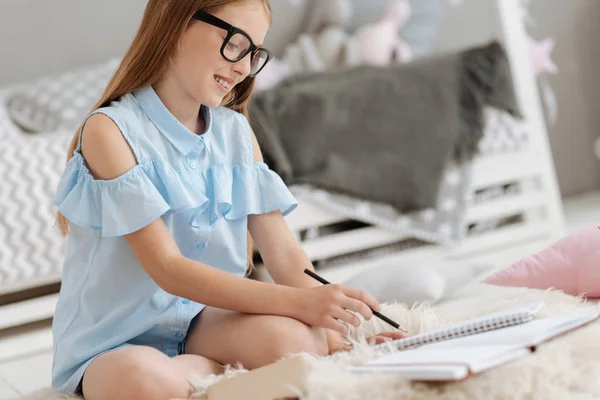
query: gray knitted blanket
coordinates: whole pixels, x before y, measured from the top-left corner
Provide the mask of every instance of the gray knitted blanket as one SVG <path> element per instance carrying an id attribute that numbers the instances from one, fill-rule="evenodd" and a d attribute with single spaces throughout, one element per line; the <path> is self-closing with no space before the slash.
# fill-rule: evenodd
<path id="1" fill-rule="evenodd" d="M 257 136 L 267 164 L 279 174 L 288 185 L 305 184 L 367 200 L 390 204 L 401 212 L 435 207 L 441 178 L 448 161 L 469 162 L 476 153 L 478 143 L 483 135 L 483 109 L 486 104 L 497 107 L 519 116 L 514 94 L 508 60 L 500 44 L 494 41 L 488 45 L 422 59 L 411 63 L 386 67 L 362 66 L 348 69 L 299 75 L 288 78 L 273 88 L 255 94 L 250 104 L 251 125 Z"/>

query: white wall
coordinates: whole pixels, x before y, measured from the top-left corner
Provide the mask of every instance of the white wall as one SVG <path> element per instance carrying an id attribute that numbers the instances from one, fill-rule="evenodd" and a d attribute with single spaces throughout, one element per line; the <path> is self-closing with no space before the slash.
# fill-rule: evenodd
<path id="1" fill-rule="evenodd" d="M 136 31 L 147 0 L 0 0 L 0 86 L 32 79 L 38 77 L 62 72 L 75 67 L 90 65 L 105 61 L 110 57 L 122 55 Z"/>

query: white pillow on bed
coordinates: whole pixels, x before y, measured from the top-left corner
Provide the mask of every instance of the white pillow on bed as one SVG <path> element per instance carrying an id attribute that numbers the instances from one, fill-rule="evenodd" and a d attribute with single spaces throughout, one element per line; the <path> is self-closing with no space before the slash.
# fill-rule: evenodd
<path id="1" fill-rule="evenodd" d="M 103 63 L 66 72 L 59 75 L 42 78 L 30 83 L 21 85 L 6 95 L 6 104 L 7 112 L 13 122 L 23 130 L 31 133 L 54 132 L 61 129 L 75 131 L 83 119 L 101 97 L 109 80 L 119 63 L 120 59 L 114 58 Z"/>
<path id="2" fill-rule="evenodd" d="M 403 303 L 411 306 L 416 303 L 435 303 L 481 277 L 483 273 L 491 268 L 491 266 L 482 264 L 467 264 L 442 260 L 425 264 L 403 263 L 396 261 L 386 261 L 377 266 L 365 270 L 346 280 L 343 284 L 364 290 L 372 295 L 381 303 Z"/>
<path id="3" fill-rule="evenodd" d="M 0 92 L 0 142 L 5 142 L 15 137 L 18 137 L 21 133 L 19 129 L 10 118 L 6 104 L 6 98 L 9 92 L 8 89 L 2 89 Z"/>

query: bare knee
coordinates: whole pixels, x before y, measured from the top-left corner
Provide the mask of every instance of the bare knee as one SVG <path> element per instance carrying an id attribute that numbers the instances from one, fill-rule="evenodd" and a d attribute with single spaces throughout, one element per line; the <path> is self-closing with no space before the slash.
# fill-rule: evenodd
<path id="1" fill-rule="evenodd" d="M 273 337 L 271 344 L 272 358 L 276 360 L 292 354 L 303 353 L 309 353 L 318 356 L 324 356 L 328 354 L 328 348 L 325 335 L 323 329 L 311 327 L 299 321 L 293 320 L 276 328 Z"/>
<path id="2" fill-rule="evenodd" d="M 187 398 L 191 394 L 190 390 L 190 386 L 187 380 L 187 376 L 183 374 L 178 374 L 178 369 L 168 367 L 174 366 L 172 360 L 166 358 L 162 363 L 158 364 L 137 365 L 129 370 L 131 384 L 129 388 L 132 396 L 126 398 L 135 398 L 133 394 L 137 395 L 141 399 L 156 399 Z"/>
<path id="3" fill-rule="evenodd" d="M 84 397 L 88 400 L 98 400 L 118 398 L 160 400 L 174 398 L 187 398 L 190 394 L 190 387 L 184 375 L 179 373 L 179 369 L 172 359 L 152 348 L 141 346 L 135 346 L 107 353 L 97 358 L 86 371 L 83 384 Z"/>

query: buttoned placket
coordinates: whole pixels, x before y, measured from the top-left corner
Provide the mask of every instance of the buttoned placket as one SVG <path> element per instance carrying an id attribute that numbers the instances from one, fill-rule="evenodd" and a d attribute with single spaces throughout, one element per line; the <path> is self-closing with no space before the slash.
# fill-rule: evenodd
<path id="1" fill-rule="evenodd" d="M 203 136 L 199 136 L 197 145 L 194 148 L 186 157 L 186 164 L 192 174 L 198 171 L 199 165 L 198 158 L 204 151 L 208 151 L 205 141 L 205 139 Z"/>
<path id="2" fill-rule="evenodd" d="M 183 298 L 179 298 L 176 307 L 176 315 L 172 327 L 172 333 L 174 342 L 177 343 L 177 350 L 170 348 L 171 352 L 180 352 L 182 347 L 181 345 L 187 335 L 187 331 L 189 326 L 189 322 L 192 318 L 193 304 L 190 300 Z M 185 157 L 186 165 L 191 175 L 200 174 L 200 166 L 198 160 L 202 153 L 208 150 L 203 136 L 198 138 L 198 142 L 194 149 Z M 199 246 L 203 244 L 204 243 L 200 243 Z M 199 225 L 198 228 L 202 229 Z"/>
<path id="3" fill-rule="evenodd" d="M 185 157 L 186 167 L 189 174 L 193 177 L 193 181 L 195 181 L 197 176 L 202 175 L 201 166 L 198 160 L 202 157 L 204 153 L 210 153 L 210 148 L 206 145 L 206 140 L 204 136 L 200 136 L 196 145 L 192 151 Z M 211 228 L 209 223 L 207 214 L 199 214 L 192 217 L 190 221 L 191 226 L 196 229 L 198 239 L 195 247 L 200 250 L 204 249 L 206 245 L 207 239 L 210 235 Z"/>

